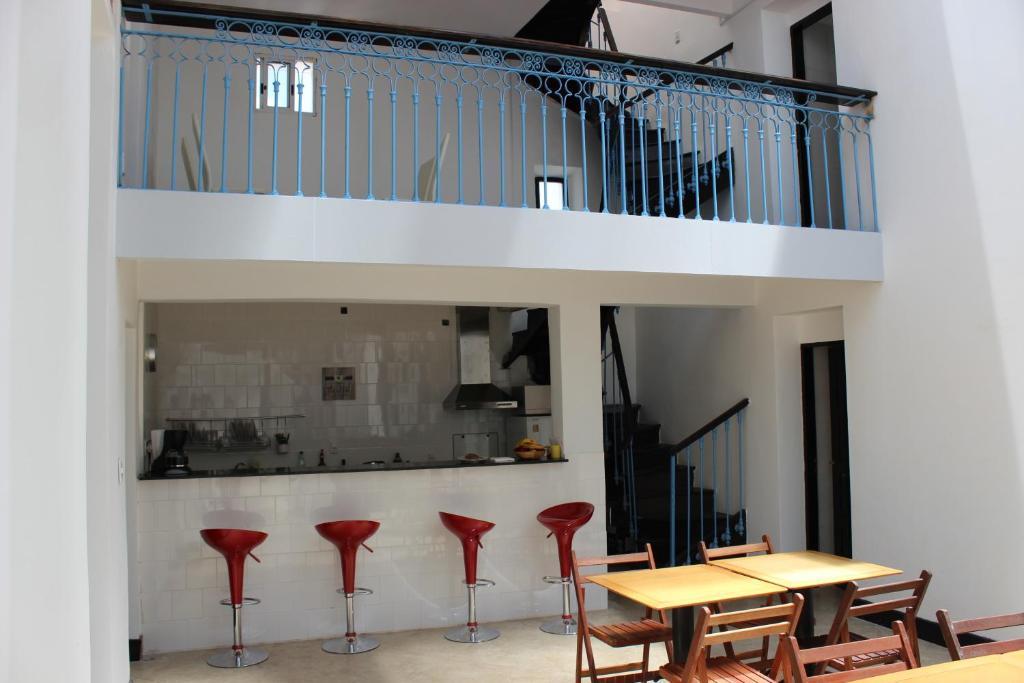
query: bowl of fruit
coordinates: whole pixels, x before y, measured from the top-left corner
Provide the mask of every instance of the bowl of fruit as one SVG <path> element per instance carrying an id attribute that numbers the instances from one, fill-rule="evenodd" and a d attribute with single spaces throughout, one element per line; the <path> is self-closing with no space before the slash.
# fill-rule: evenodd
<path id="1" fill-rule="evenodd" d="M 513 449 L 516 456 L 521 459 L 526 460 L 539 460 L 544 458 L 547 452 L 547 447 L 540 443 L 530 438 L 524 438 L 519 441 Z"/>

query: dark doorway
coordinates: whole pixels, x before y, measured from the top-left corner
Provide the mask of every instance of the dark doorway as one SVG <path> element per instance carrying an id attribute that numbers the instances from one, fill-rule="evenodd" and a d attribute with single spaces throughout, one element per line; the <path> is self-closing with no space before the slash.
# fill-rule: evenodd
<path id="1" fill-rule="evenodd" d="M 852 533 L 849 450 L 844 342 L 840 340 L 801 345 L 802 394 L 804 429 L 806 532 L 807 548 L 852 558 Z"/>
<path id="2" fill-rule="evenodd" d="M 797 125 L 797 146 L 801 225 L 827 228 L 845 228 L 845 209 L 842 205 L 842 180 L 836 170 L 840 168 L 839 151 L 840 140 L 838 132 L 824 122 L 820 114 L 815 113 L 809 125 Z M 837 77 L 832 8 L 830 3 L 791 26 L 791 38 L 793 77 L 823 84 L 837 84 Z M 836 106 L 818 102 L 814 106 L 814 111 L 837 110 Z M 798 112 L 798 124 L 808 124 L 803 118 L 804 109 Z M 825 168 L 832 168 L 832 173 L 826 175 Z"/>

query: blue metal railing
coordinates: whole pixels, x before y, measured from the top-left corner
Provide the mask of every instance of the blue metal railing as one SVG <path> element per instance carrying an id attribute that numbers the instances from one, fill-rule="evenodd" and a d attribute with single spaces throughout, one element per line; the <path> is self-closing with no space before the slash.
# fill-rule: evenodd
<path id="1" fill-rule="evenodd" d="M 568 210 L 870 230 L 878 230 L 872 142 L 865 97 L 740 79 L 705 67 L 665 69 L 594 58 L 436 38 L 145 8 L 149 23 L 128 21 L 141 13 L 137 8 L 123 23 L 119 131 L 120 187 L 521 206 L 551 207 L 547 180 L 562 180 L 561 209 Z M 181 27 L 182 19 L 208 28 Z M 806 177 L 802 203 L 801 174 Z"/>
<path id="2" fill-rule="evenodd" d="M 669 480 L 668 518 L 669 522 L 669 562 L 674 566 L 679 560 L 679 543 L 685 539 L 682 562 L 689 564 L 698 559 L 696 552 L 698 542 L 703 541 L 711 548 L 746 542 L 746 515 L 744 482 L 744 417 L 750 400 L 744 399 L 672 448 L 668 458 Z M 680 495 L 676 481 L 680 467 L 684 470 L 685 496 Z M 683 518 L 685 530 L 681 535 L 678 528 L 677 508 L 685 505 Z"/>

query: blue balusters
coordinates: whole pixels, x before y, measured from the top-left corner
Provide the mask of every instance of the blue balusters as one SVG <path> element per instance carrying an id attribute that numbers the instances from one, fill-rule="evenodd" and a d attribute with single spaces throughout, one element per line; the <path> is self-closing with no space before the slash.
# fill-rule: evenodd
<path id="1" fill-rule="evenodd" d="M 505 116 L 505 90 L 499 91 L 498 109 L 499 111 L 499 207 L 506 207 L 505 170 L 505 127 L 506 123 Z"/>
<path id="2" fill-rule="evenodd" d="M 483 92 L 481 88 L 477 95 L 477 117 L 478 139 L 478 159 L 479 181 L 479 205 L 484 206 L 486 194 L 485 175 L 484 146 L 484 129 L 483 119 L 484 105 Z"/>
<path id="3" fill-rule="evenodd" d="M 739 515 L 737 527 L 737 532 L 741 538 L 745 538 L 746 533 L 745 522 L 744 468 L 743 426 L 744 422 L 744 410 L 737 414 L 738 468 L 737 466 L 739 487 Z"/>
<path id="4" fill-rule="evenodd" d="M 226 192 L 227 178 L 226 172 L 227 166 L 229 133 L 228 129 L 229 125 L 229 110 L 231 83 L 230 66 L 225 63 L 223 112 L 222 133 L 221 160 L 220 183 L 220 193 Z"/>
<path id="5" fill-rule="evenodd" d="M 580 130 L 580 140 L 582 161 L 583 191 L 583 205 L 579 209 L 585 212 L 589 211 L 589 198 L 588 187 L 589 183 L 588 174 L 586 131 L 586 117 L 585 102 L 580 98 L 580 114 L 579 118 Z M 564 203 L 568 208 L 568 200 Z"/>
<path id="6" fill-rule="evenodd" d="M 602 108 L 598 115 L 600 132 L 601 164 L 602 192 L 602 204 L 601 213 L 609 213 L 609 208 L 608 171 L 606 140 L 606 114 L 602 106 Z"/>
<path id="7" fill-rule="evenodd" d="M 521 92 L 520 95 L 520 116 L 521 168 L 521 208 L 527 208 L 527 176 L 526 167 L 527 163 L 526 122 L 527 103 L 526 94 Z"/>
<path id="8" fill-rule="evenodd" d="M 547 145 L 547 100 L 542 95 L 540 108 L 541 114 L 542 152 L 543 181 L 542 190 L 543 190 L 542 205 L 540 208 L 549 209 L 548 196 L 548 168 Z"/>
<path id="9" fill-rule="evenodd" d="M 677 541 L 676 518 L 677 514 L 676 509 L 676 489 L 677 467 L 677 456 L 674 452 L 668 459 L 669 467 L 668 479 L 669 483 L 669 566 L 675 566 L 677 554 L 676 545 Z"/>
<path id="10" fill-rule="evenodd" d="M 463 97 L 461 89 L 460 89 L 456 98 L 457 110 L 457 204 L 464 204 L 463 177 Z"/>
<path id="11" fill-rule="evenodd" d="M 765 135 L 763 119 L 758 119 L 758 128 L 760 159 L 762 194 L 762 201 L 763 223 L 768 225 L 769 219 L 768 215 L 767 196 L 767 185 L 768 181 L 766 172 L 766 168 L 764 144 Z"/>
<path id="12" fill-rule="evenodd" d="M 352 87 L 347 81 L 344 89 L 345 107 L 344 140 L 344 189 L 343 198 L 351 198 L 350 183 L 351 178 L 350 165 L 351 154 L 350 151 L 351 146 L 350 141 L 351 103 Z M 372 151 L 372 144 L 370 148 Z"/>
<path id="13" fill-rule="evenodd" d="M 717 501 L 718 495 L 717 472 L 718 472 L 717 455 L 718 431 L 716 427 L 711 433 L 712 449 L 711 451 L 712 459 L 712 526 L 713 532 L 710 547 L 714 548 L 718 547 L 718 506 Z"/>
<path id="14" fill-rule="evenodd" d="M 705 509 L 704 464 L 705 447 L 704 449 L 705 438 L 701 436 L 698 442 L 699 452 L 699 468 L 697 477 L 699 490 L 699 502 L 700 540 L 705 542 L 705 532 L 704 513 Z"/>
<path id="15" fill-rule="evenodd" d="M 326 137 L 326 121 L 327 117 L 326 104 L 326 98 L 327 88 L 325 74 L 321 72 L 320 97 L 320 189 L 319 197 L 326 197 Z"/>
<path id="16" fill-rule="evenodd" d="M 618 113 L 618 122 L 619 130 L 618 134 L 619 144 L 619 149 L 621 196 L 620 214 L 627 214 L 626 189 L 625 147 L 625 128 L 624 124 L 625 118 L 624 111 L 624 107 L 620 106 Z"/>
<path id="17" fill-rule="evenodd" d="M 152 62 L 148 60 L 146 71 L 146 88 L 145 117 L 143 139 L 142 166 L 142 179 L 141 188 L 149 188 L 149 156 L 151 113 L 152 91 Z M 123 112 L 119 124 L 120 135 L 123 135 L 124 117 Z M 123 90 L 124 84 L 123 77 L 124 67 L 122 63 L 121 71 L 122 75 L 121 93 L 123 97 Z M 123 182 L 120 175 L 117 183 Z M 119 153 L 119 157 L 123 155 L 123 148 Z"/>
<path id="18" fill-rule="evenodd" d="M 725 477 L 725 501 L 724 512 L 726 516 L 726 520 L 724 532 L 722 538 L 725 546 L 731 545 L 732 539 L 730 513 L 732 509 L 731 502 L 731 469 L 730 446 L 730 429 L 731 419 L 727 419 L 724 424 Z"/>
<path id="19" fill-rule="evenodd" d="M 391 186 L 390 201 L 397 201 L 398 198 L 397 191 L 397 92 L 395 82 L 392 82 L 389 94 L 390 102 L 391 106 L 390 110 L 391 120 L 391 143 L 390 147 L 391 157 Z"/>
<path id="20" fill-rule="evenodd" d="M 562 210 L 569 210 L 567 190 L 567 181 L 568 177 L 567 168 L 568 163 L 567 158 L 567 144 L 566 121 L 567 112 L 564 96 L 560 108 L 561 132 L 562 162 Z"/>
<path id="21" fill-rule="evenodd" d="M 810 227 L 815 228 L 816 224 L 814 194 L 813 171 L 811 157 L 811 131 L 809 117 L 809 112 L 805 112 L 804 129 L 804 142 L 808 183 L 807 183 L 809 200 L 810 216 Z"/>
<path id="22" fill-rule="evenodd" d="M 272 153 L 271 186 L 271 195 L 278 195 L 277 177 L 278 141 L 280 101 L 280 71 L 282 67 L 271 63 L 267 71 L 273 71 L 274 75 L 273 86 L 274 99 L 273 104 L 273 130 Z"/>
<path id="23" fill-rule="evenodd" d="M 413 91 L 411 96 L 413 109 L 412 150 L 412 165 L 411 169 L 412 189 L 412 201 L 416 202 L 420 201 L 419 188 L 419 108 L 420 96 L 417 82 L 413 82 Z"/>
<path id="24" fill-rule="evenodd" d="M 294 80 L 297 98 L 295 110 L 297 119 L 296 132 L 296 196 L 303 196 L 302 185 L 302 155 L 303 147 L 302 143 L 303 131 L 303 106 L 304 84 L 303 74 L 301 74 L 298 62 L 295 66 Z"/>
<path id="25" fill-rule="evenodd" d="M 373 165 L 374 133 L 373 135 L 375 89 L 372 77 L 368 77 L 367 98 L 367 106 L 368 110 L 367 119 L 367 125 L 368 129 L 367 134 L 367 192 L 366 199 L 372 200 L 375 199 L 373 191 L 374 178 Z M 461 150 L 461 135 L 460 137 L 460 152 Z M 461 108 L 460 110 L 460 120 L 461 118 Z"/>
<path id="26" fill-rule="evenodd" d="M 778 201 L 779 225 L 785 225 L 785 216 L 783 195 L 782 174 L 781 128 L 778 121 L 776 119 L 774 131 L 776 154 L 776 176 L 778 192 Z"/>
<path id="27" fill-rule="evenodd" d="M 435 178 L 434 199 L 434 203 L 441 203 L 441 170 L 442 121 L 442 95 L 438 92 L 435 96 L 435 155 L 434 162 L 436 169 Z"/>
<path id="28" fill-rule="evenodd" d="M 870 182 L 872 199 L 873 215 L 874 223 L 873 228 L 876 233 L 880 230 L 878 219 L 875 166 L 874 161 L 873 141 L 870 133 L 866 133 L 868 144 L 869 160 Z"/>
<path id="29" fill-rule="evenodd" d="M 478 205 L 505 206 L 509 204 L 507 134 L 520 135 L 520 200 L 512 204 L 530 205 L 528 150 L 540 143 L 543 180 L 550 181 L 549 108 L 558 97 L 562 175 L 578 166 L 580 174 L 562 185 L 562 210 L 590 211 L 590 183 L 600 164 L 600 211 L 665 216 L 675 204 L 681 217 L 688 198 L 698 219 L 737 220 L 741 209 L 753 221 L 753 186 L 750 141 L 756 125 L 761 178 L 761 222 L 823 224 L 822 208 L 811 201 L 807 217 L 799 216 L 798 164 L 814 165 L 809 143 L 819 144 L 812 128 L 822 126 L 821 146 L 840 145 L 835 155 L 818 163 L 807 198 L 826 184 L 821 200 L 829 206 L 829 227 L 840 227 L 833 202 L 839 201 L 843 224 L 878 222 L 870 116 L 850 109 L 866 100 L 851 97 L 839 110 L 826 108 L 813 91 L 660 68 L 648 76 L 593 58 L 583 67 L 562 55 L 478 45 L 467 51 L 468 44 L 364 31 L 340 31 L 327 42 L 317 42 L 318 28 L 270 20 L 258 24 L 259 44 L 252 41 L 256 25 L 245 19 L 202 15 L 221 28 L 206 35 L 162 31 L 159 24 L 128 22 L 122 28 L 123 58 L 117 104 L 121 117 L 146 117 L 118 128 L 118 183 L 153 187 L 152 163 L 154 86 L 165 74 L 153 68 L 163 58 L 174 72 L 174 100 L 171 106 L 170 189 L 176 189 L 182 142 L 180 116 L 198 117 L 198 188 L 209 188 L 209 97 L 222 98 L 219 192 L 230 192 L 233 155 L 246 155 L 245 192 L 254 193 L 256 156 L 269 173 L 271 194 L 280 193 L 280 156 L 295 153 L 295 195 L 302 195 L 307 118 L 302 114 L 320 111 L 319 197 L 329 196 L 328 141 L 343 119 L 327 119 L 327 80 L 336 76 L 344 88 L 344 197 L 352 197 L 352 160 L 365 152 L 366 198 L 375 199 L 375 170 L 384 145 L 376 145 L 373 129 L 390 116 L 390 201 L 398 201 L 398 118 L 412 115 L 412 201 L 422 201 L 425 193 L 420 183 L 419 87 L 435 88 L 435 201 L 442 202 L 440 144 L 445 135 L 443 107 L 455 107 L 457 118 L 451 126 L 458 170 L 457 191 L 449 200 L 465 203 L 465 175 L 475 171 L 479 181 Z M 351 147 L 352 80 L 366 78 L 366 117 L 366 146 Z M 246 145 L 231 139 L 231 120 L 240 121 L 238 86 L 232 68 L 247 68 Z M 466 87 L 475 89 L 477 154 L 467 157 L 464 100 Z M 794 211 L 787 211 L 783 130 L 789 124 Z M 375 79 L 387 80 L 391 108 L 376 113 Z M 569 142 L 568 111 L 579 103 L 579 149 Z M 505 111 L 513 89 L 520 98 L 519 131 Z M 539 97 L 540 115 L 529 121 L 527 96 Z M 267 109 L 266 131 L 256 136 L 257 110 Z M 775 163 L 764 146 L 769 124 L 775 141 Z M 132 60 L 141 60 L 145 78 L 133 83 Z M 398 97 L 402 79 L 410 80 L 411 103 Z M 494 88 L 497 109 L 488 116 L 487 89 Z M 778 199 L 778 210 L 769 218 L 768 192 Z M 210 65 L 220 62 L 224 75 L 211 80 Z M 734 192 L 742 172 L 744 194 L 738 203 Z M 312 36 L 298 48 L 289 35 Z M 690 133 L 686 133 L 683 108 L 690 110 Z M 737 125 L 743 125 L 743 150 L 739 149 Z M 587 140 L 601 145 L 599 160 Z M 866 162 L 871 184 L 859 173 Z M 849 205 L 856 190 L 857 217 Z M 495 144 L 495 159 L 489 159 L 488 144 Z M 714 202 L 704 217 L 701 202 Z M 125 134 L 141 128 L 141 140 Z M 837 193 L 830 185 L 834 176 L 841 185 Z M 797 134 L 807 149 L 797 152 Z M 296 116 L 294 136 L 289 134 L 292 116 Z M 692 154 L 692 169 L 685 164 L 685 154 Z M 867 152 L 861 150 L 861 136 L 867 137 Z M 363 175 L 362 166 L 355 174 L 357 186 Z M 729 207 L 722 202 L 729 187 Z M 740 151 L 744 166 L 735 166 Z"/>
<path id="30" fill-rule="evenodd" d="M 686 564 L 690 564 L 692 555 L 692 494 L 694 483 L 692 456 L 692 447 L 689 446 L 684 450 L 686 459 L 686 474 L 685 479 L 687 483 L 686 498 L 686 536 L 687 540 L 686 547 Z"/>
<path id="31" fill-rule="evenodd" d="M 171 156 L 171 166 L 170 187 L 171 191 L 176 189 L 177 164 L 179 103 L 181 75 L 181 63 L 180 59 L 176 59 L 175 74 L 175 80 L 172 115 Z"/>
<path id="32" fill-rule="evenodd" d="M 831 197 L 830 177 L 828 159 L 827 134 L 827 129 L 823 126 L 821 131 L 822 141 L 822 153 L 824 173 L 824 182 L 826 193 L 826 209 L 828 220 L 828 225 L 829 229 L 834 228 L 833 223 Z"/>

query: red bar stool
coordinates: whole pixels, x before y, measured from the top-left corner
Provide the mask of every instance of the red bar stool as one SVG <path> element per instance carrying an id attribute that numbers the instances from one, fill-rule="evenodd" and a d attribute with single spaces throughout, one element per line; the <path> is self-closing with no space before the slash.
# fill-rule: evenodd
<path id="1" fill-rule="evenodd" d="M 570 599 L 571 589 L 571 564 L 572 540 L 577 530 L 590 521 L 594 512 L 594 505 L 584 502 L 571 502 L 553 506 L 541 511 L 537 516 L 537 520 L 551 532 L 548 536 L 554 535 L 557 544 L 561 576 L 545 576 L 544 580 L 549 583 L 562 584 L 563 608 L 561 617 L 544 623 L 540 628 L 544 632 L 559 635 L 575 635 L 577 631 L 577 623 L 572 615 Z"/>
<path id="2" fill-rule="evenodd" d="M 438 512 L 443 525 L 461 541 L 464 555 L 465 582 L 468 592 L 468 620 L 465 626 L 450 630 L 443 635 L 449 641 L 465 643 L 477 643 L 497 639 L 500 634 L 496 629 L 479 626 L 476 615 L 476 586 L 494 586 L 494 581 L 477 578 L 477 549 L 483 547 L 479 539 L 494 527 L 494 523 L 443 512 Z"/>
<path id="3" fill-rule="evenodd" d="M 221 600 L 221 604 L 232 607 L 233 613 L 233 644 L 231 650 L 210 656 L 207 660 L 208 665 L 223 668 L 240 668 L 258 664 L 268 659 L 268 653 L 262 649 L 246 647 L 242 645 L 241 624 L 241 606 L 260 604 L 258 599 L 243 597 L 243 579 L 245 559 L 250 556 L 259 563 L 259 559 L 251 551 L 267 538 L 267 534 L 259 531 L 239 529 L 204 529 L 199 532 L 205 542 L 223 555 L 227 563 L 230 591 L 230 599 Z"/>
<path id="4" fill-rule="evenodd" d="M 355 581 L 356 555 L 360 545 L 373 552 L 365 543 L 380 527 L 380 522 L 364 520 L 329 521 L 315 526 L 320 535 L 338 548 L 341 557 L 343 586 L 338 592 L 344 595 L 346 602 L 346 615 L 347 625 L 344 637 L 325 641 L 321 648 L 326 652 L 337 654 L 358 654 L 376 649 L 380 644 L 377 639 L 359 634 L 355 630 L 354 597 L 358 594 L 363 595 L 372 594 L 371 590 L 364 588 L 356 588 Z"/>

